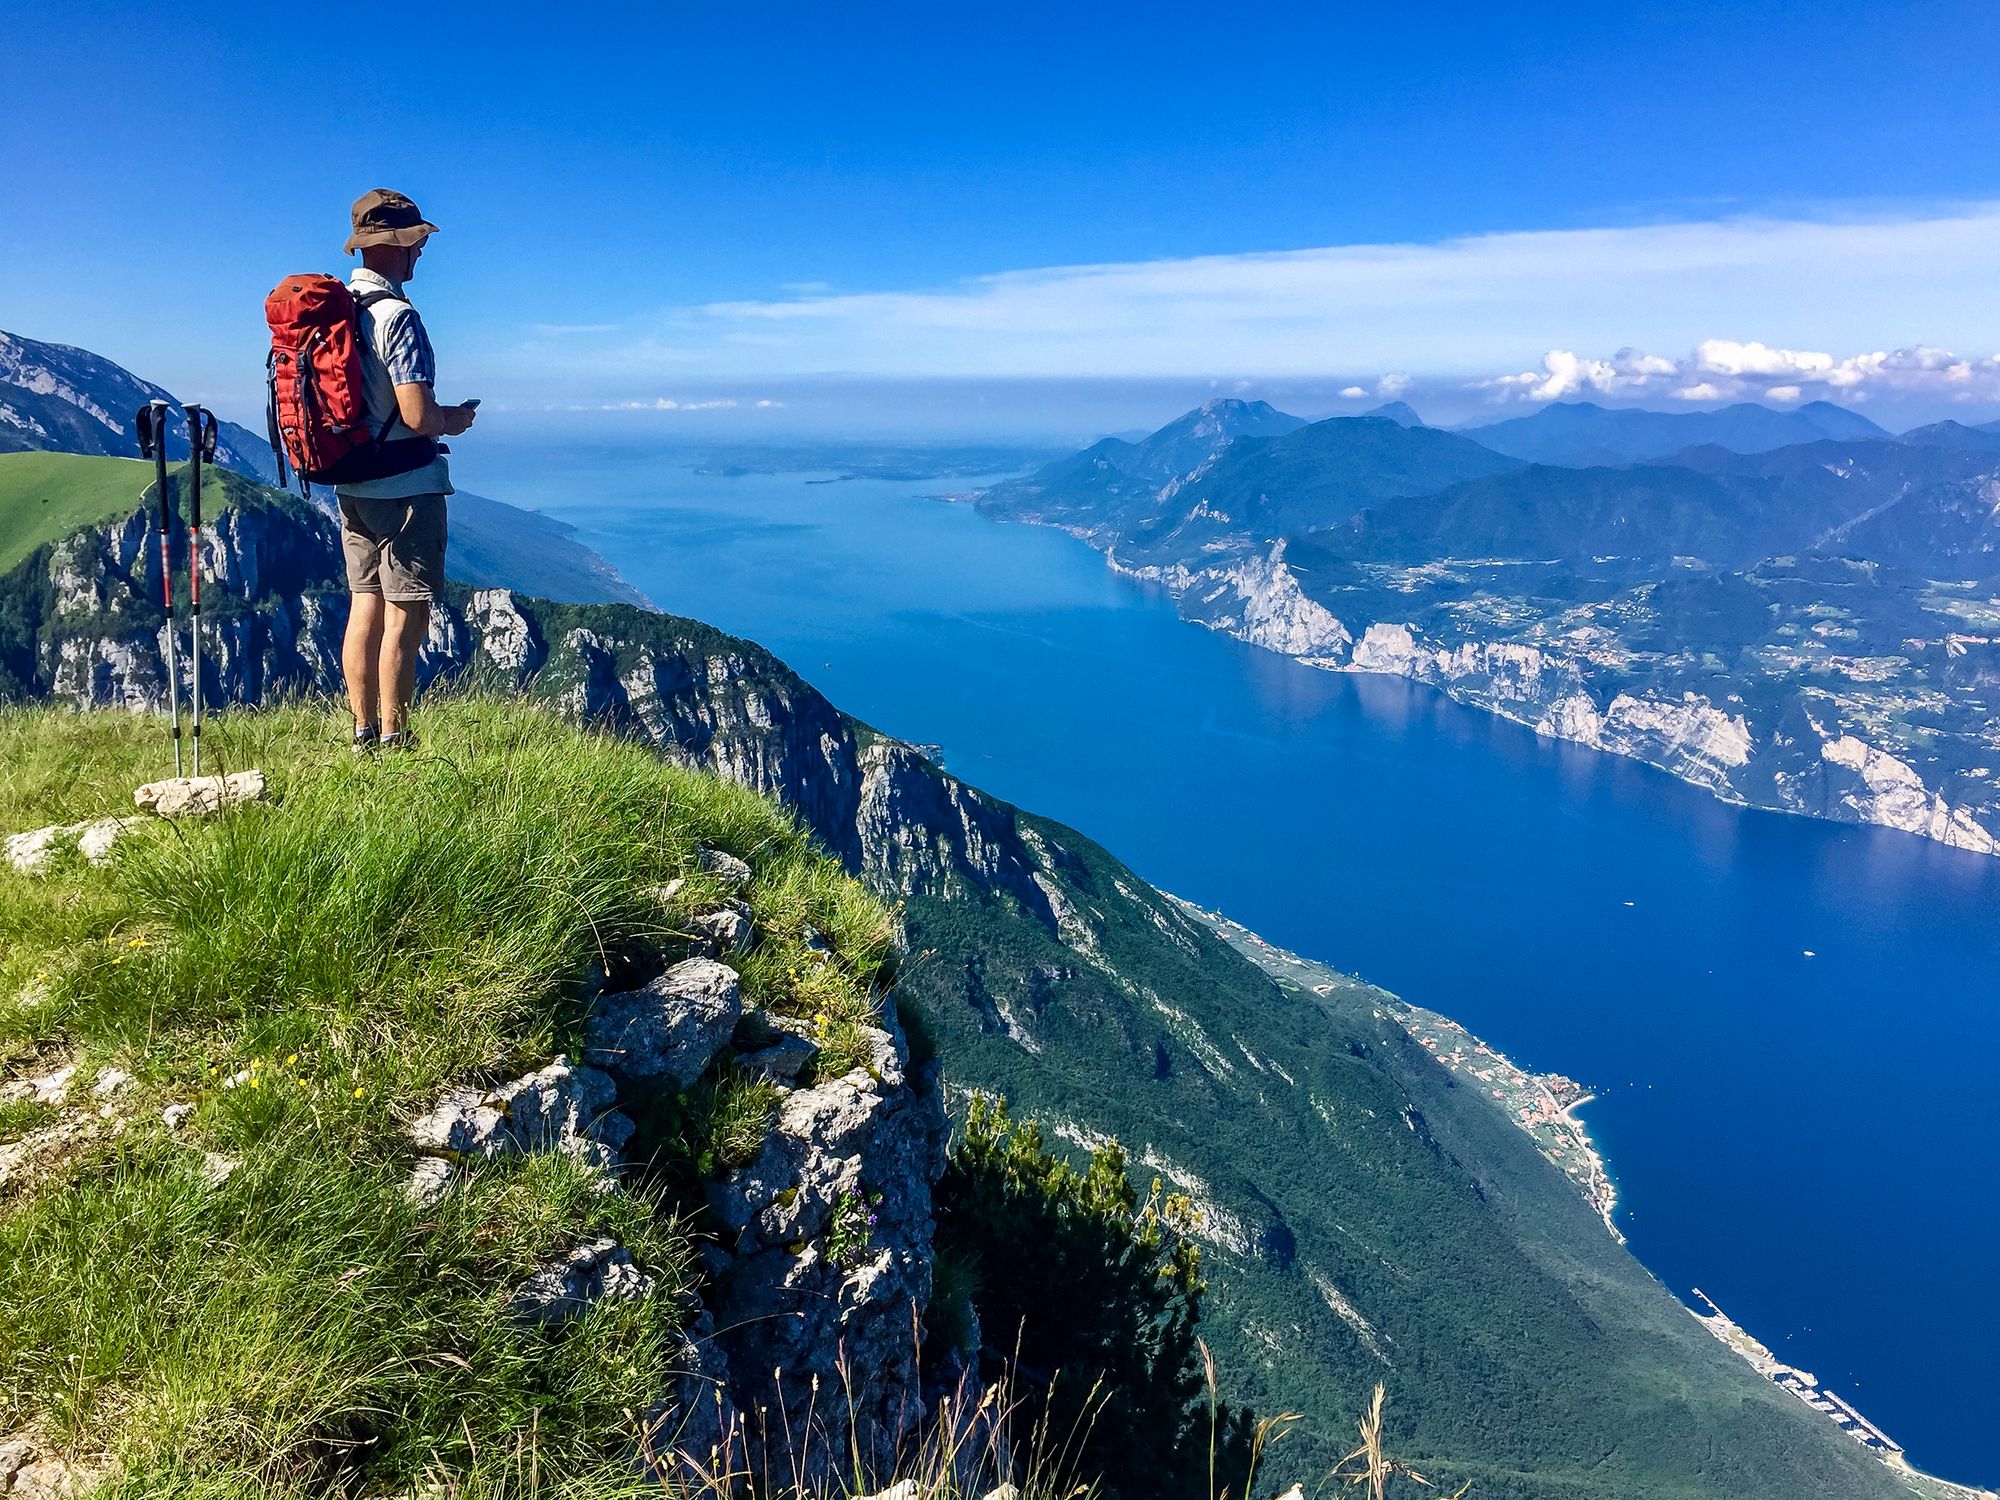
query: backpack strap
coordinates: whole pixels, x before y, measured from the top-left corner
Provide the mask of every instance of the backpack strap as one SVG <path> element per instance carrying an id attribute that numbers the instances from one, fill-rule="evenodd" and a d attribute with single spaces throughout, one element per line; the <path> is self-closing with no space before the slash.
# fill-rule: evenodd
<path id="1" fill-rule="evenodd" d="M 357 310 L 369 309 L 379 302 L 394 301 L 411 307 L 407 300 L 396 293 L 385 289 L 375 288 L 353 296 Z M 378 447 L 388 442 L 388 434 L 400 420 L 400 411 L 392 413 L 375 435 L 375 441 Z"/>

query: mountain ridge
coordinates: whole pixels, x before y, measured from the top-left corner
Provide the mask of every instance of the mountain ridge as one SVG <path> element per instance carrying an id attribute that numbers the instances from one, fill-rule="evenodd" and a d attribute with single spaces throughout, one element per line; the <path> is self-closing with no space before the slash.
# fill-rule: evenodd
<path id="1" fill-rule="evenodd" d="M 1665 458 L 1685 447 L 1712 443 L 1739 451 L 1757 451 L 1825 438 L 1886 438 L 1891 435 L 1867 418 L 1826 401 L 1812 401 L 1786 411 L 1747 401 L 1707 411 L 1667 412 L 1635 407 L 1608 407 L 1587 401 L 1552 402 L 1530 415 L 1456 429 L 1464 435 L 1509 456 L 1529 461 L 1570 466 L 1612 465 Z"/>
<path id="2" fill-rule="evenodd" d="M 78 347 L 48 343 L 0 330 L 0 451 L 58 451 L 135 458 L 138 444 L 128 428 L 132 413 L 151 400 L 165 400 L 175 408 L 167 439 L 169 461 L 184 462 L 188 455 L 187 437 L 180 419 L 182 403 L 165 388 L 143 380 L 108 359 Z M 278 476 L 266 439 L 235 423 L 219 419 L 216 462 L 261 482 L 274 482 Z"/>

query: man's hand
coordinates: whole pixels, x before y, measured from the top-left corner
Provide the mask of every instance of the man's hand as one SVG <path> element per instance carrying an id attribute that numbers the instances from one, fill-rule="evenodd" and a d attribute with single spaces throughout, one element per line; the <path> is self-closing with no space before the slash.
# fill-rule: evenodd
<path id="1" fill-rule="evenodd" d="M 428 437 L 455 436 L 468 430 L 473 423 L 476 413 L 473 408 L 463 406 L 439 407 L 430 384 L 417 382 L 396 385 L 394 389 L 400 417 L 404 425 L 419 435 Z"/>

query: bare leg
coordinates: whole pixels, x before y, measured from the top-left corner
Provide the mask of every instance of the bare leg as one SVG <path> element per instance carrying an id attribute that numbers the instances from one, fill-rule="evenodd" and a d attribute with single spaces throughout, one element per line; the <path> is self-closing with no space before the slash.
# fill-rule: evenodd
<path id="1" fill-rule="evenodd" d="M 429 601 L 385 601 L 386 622 L 380 639 L 380 679 L 382 686 L 382 730 L 385 735 L 403 730 L 408 708 L 414 696 L 417 658 L 427 634 L 430 609 Z"/>
<path id="2" fill-rule="evenodd" d="M 374 593 L 355 593 L 350 596 L 350 612 L 343 643 L 343 669 L 351 709 L 357 729 L 378 727 L 378 664 L 382 651 L 384 621 L 382 596 Z"/>

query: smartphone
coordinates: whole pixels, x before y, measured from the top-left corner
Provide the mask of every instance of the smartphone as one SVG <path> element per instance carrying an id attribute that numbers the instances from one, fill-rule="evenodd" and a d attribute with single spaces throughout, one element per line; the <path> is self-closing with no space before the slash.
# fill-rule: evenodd
<path id="1" fill-rule="evenodd" d="M 472 398 L 458 404 L 467 409 L 475 409 L 479 407 L 480 403 L 480 398 Z"/>

